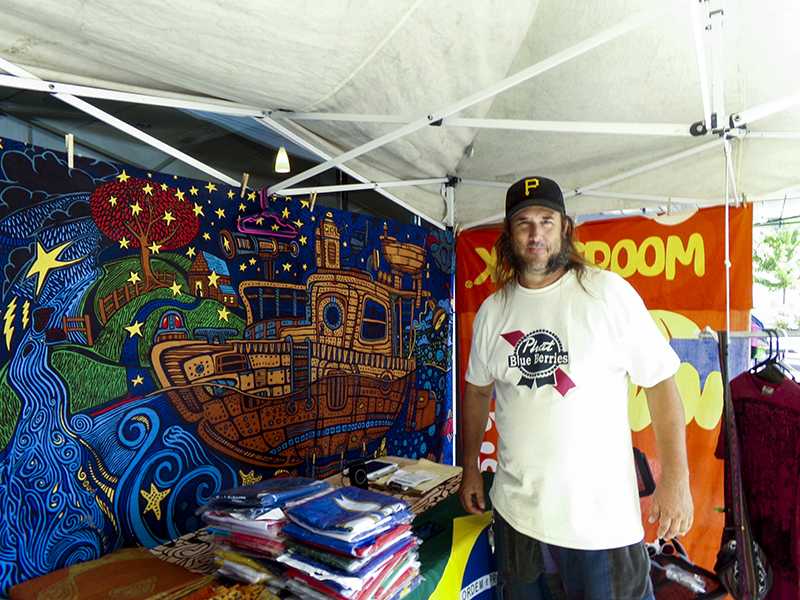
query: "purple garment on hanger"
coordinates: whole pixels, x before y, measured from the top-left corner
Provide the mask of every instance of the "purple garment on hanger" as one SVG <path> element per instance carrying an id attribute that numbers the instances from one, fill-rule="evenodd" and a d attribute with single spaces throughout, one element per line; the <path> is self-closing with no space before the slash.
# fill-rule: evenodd
<path id="1" fill-rule="evenodd" d="M 774 584 L 767 598 L 777 600 L 800 597 L 800 386 L 789 378 L 778 384 L 766 382 L 746 371 L 731 381 L 731 390 L 741 451 L 741 468 L 743 485 L 754 539 L 761 545 L 774 571 Z M 725 457 L 724 428 L 720 434 L 716 454 L 720 459 Z"/>

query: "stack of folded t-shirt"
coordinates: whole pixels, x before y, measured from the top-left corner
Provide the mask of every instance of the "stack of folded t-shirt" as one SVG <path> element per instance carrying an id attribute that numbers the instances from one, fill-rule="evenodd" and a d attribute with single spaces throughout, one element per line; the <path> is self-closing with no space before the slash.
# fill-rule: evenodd
<path id="1" fill-rule="evenodd" d="M 284 511 L 300 502 L 327 492 L 332 488 L 328 483 L 306 478 L 295 477 L 270 479 L 254 485 L 230 489 L 216 495 L 199 512 L 215 537 L 217 548 L 215 555 L 219 575 L 247 583 L 262 583 L 281 588 L 283 567 L 274 560 L 285 551 L 283 528 L 287 522 Z"/>
<path id="2" fill-rule="evenodd" d="M 286 551 L 276 559 L 286 567 L 287 587 L 300 598 L 320 599 L 335 598 L 341 600 L 387 600 L 403 597 L 418 585 L 420 580 L 417 548 L 419 541 L 412 535 L 410 523 L 414 517 L 406 503 L 388 495 L 352 487 L 345 487 L 331 491 L 284 510 L 289 521 L 282 529 Z"/>

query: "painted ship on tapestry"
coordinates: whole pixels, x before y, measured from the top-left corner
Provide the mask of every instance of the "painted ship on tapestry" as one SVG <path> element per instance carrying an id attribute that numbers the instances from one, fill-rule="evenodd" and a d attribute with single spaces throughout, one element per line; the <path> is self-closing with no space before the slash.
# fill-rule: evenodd
<path id="1" fill-rule="evenodd" d="M 195 332 L 205 339 L 165 339 L 152 346 L 151 357 L 156 376 L 182 418 L 197 425 L 198 436 L 218 451 L 249 464 L 291 470 L 313 462 L 318 475 L 335 471 L 346 454 L 360 452 L 385 435 L 400 417 L 406 431 L 420 431 L 436 422 L 436 392 L 416 389 L 415 320 L 422 311 L 434 309 L 433 322 L 440 327 L 447 315 L 432 302 L 421 281 L 427 253 L 423 246 L 396 240 L 385 230 L 368 263 L 372 271 L 341 267 L 341 233 L 329 212 L 316 228 L 316 269 L 302 285 L 272 280 L 273 262 L 281 253 L 297 254 L 297 243 L 221 231 L 219 241 L 227 260 L 249 255 L 263 261 L 267 280 L 244 280 L 237 289 L 247 315 L 242 340 L 229 337 L 236 330 L 210 329 Z M 382 260 L 386 262 L 390 272 L 378 270 Z"/>

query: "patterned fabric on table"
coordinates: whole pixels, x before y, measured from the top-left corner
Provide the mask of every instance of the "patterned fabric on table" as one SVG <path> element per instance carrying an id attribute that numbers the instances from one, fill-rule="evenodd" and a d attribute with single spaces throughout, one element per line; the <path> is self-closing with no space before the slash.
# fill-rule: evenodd
<path id="1" fill-rule="evenodd" d="M 181 597 L 188 591 L 208 583 L 208 577 L 190 572 L 176 565 L 162 561 L 143 548 L 126 548 L 114 552 L 99 559 L 66 567 L 45 575 L 31 579 L 10 589 L 10 600 L 60 600 L 70 598 L 80 598 L 86 600 L 116 599 L 135 600 L 164 595 L 164 597 Z"/>
<path id="2" fill-rule="evenodd" d="M 210 574 L 215 572 L 213 535 L 205 527 L 180 537 L 167 543 L 148 550 L 157 557 L 165 562 L 180 566 L 194 573 Z"/>

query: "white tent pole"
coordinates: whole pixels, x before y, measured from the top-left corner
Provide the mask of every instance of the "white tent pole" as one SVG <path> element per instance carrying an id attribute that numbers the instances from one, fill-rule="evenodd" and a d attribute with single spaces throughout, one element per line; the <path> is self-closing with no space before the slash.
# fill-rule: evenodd
<path id="1" fill-rule="evenodd" d="M 325 121 L 348 122 L 375 123 L 402 124 L 406 124 L 414 120 L 415 115 L 392 115 L 349 113 L 304 112 L 296 112 L 280 110 L 269 111 L 268 116 L 276 120 L 305 121 Z"/>
<path id="2" fill-rule="evenodd" d="M 555 121 L 511 119 L 493 119 L 448 117 L 442 121 L 441 126 L 486 129 L 579 133 L 625 135 L 680 136 L 690 136 L 689 128 L 683 123 L 646 123 Z M 410 119 L 399 116 L 385 115 L 325 113 L 305 113 L 275 112 L 270 116 L 293 121 L 311 120 L 316 121 L 339 121 L 369 123 L 408 123 Z"/>
<path id="3" fill-rule="evenodd" d="M 86 98 L 92 98 L 146 105 L 194 110 L 237 116 L 260 116 L 264 114 L 264 110 L 234 103 L 223 102 L 217 103 L 202 98 L 194 99 L 175 98 L 117 91 L 93 87 L 58 83 L 44 80 L 0 74 L 0 86 L 50 93 L 61 93 Z M 8 67 L 14 64 L 0 58 L 0 66 L 9 72 L 14 72 Z"/>
<path id="4" fill-rule="evenodd" d="M 578 188 L 573 192 L 564 195 L 567 197 L 571 197 L 592 189 L 610 185 L 629 178 L 667 165 L 683 159 L 706 151 L 721 145 L 722 141 L 717 139 L 711 141 L 653 162 L 621 173 L 615 176 Z"/>
<path id="5" fill-rule="evenodd" d="M 323 160 L 328 160 L 331 155 L 313 145 L 297 134 L 268 116 L 253 118 L 259 124 L 279 134 L 288 140 L 305 149 L 317 155 Z M 434 219 L 382 188 L 377 188 L 375 191 L 393 202 L 430 223 L 440 229 L 445 229 L 444 224 Z M 346 165 L 341 165 L 340 170 L 357 180 L 366 183 L 371 183 L 365 178 Z"/>
<path id="6" fill-rule="evenodd" d="M 715 139 L 698 146 L 682 151 L 659 160 L 624 172 L 613 177 L 598 181 L 564 193 L 565 200 L 593 189 L 613 184 L 623 180 L 670 164 L 674 162 L 717 147 L 723 143 L 720 139 Z M 504 211 L 464 225 L 464 229 L 477 226 L 500 221 L 504 218 Z M 461 183 L 474 182 L 477 180 L 465 180 Z M 505 184 L 506 188 L 512 184 Z M 494 182 L 481 182 L 485 184 Z"/>
<path id="7" fill-rule="evenodd" d="M 428 178 L 430 179 L 407 180 L 379 182 L 368 182 L 356 184 L 347 184 L 323 186 L 315 186 L 300 188 L 286 188 L 275 193 L 284 196 L 317 193 L 326 193 L 352 191 L 384 189 L 398 187 L 407 187 L 440 184 L 447 182 L 448 178 Z"/>
<path id="8" fill-rule="evenodd" d="M 796 106 L 800 103 L 800 91 L 798 93 L 759 105 L 732 115 L 732 119 L 735 125 L 739 127 L 746 125 Z"/>
<path id="9" fill-rule="evenodd" d="M 580 195 L 588 197 L 614 198 L 625 200 L 634 200 L 645 204 L 662 205 L 674 204 L 683 205 L 700 205 L 709 201 L 696 198 L 692 198 L 682 197 L 632 193 L 608 192 L 592 189 Z"/>
<path id="10" fill-rule="evenodd" d="M 445 222 L 448 227 L 453 228 L 455 224 L 455 186 L 451 183 L 444 186 L 444 192 L 446 207 L 446 215 Z"/>
<path id="11" fill-rule="evenodd" d="M 724 71 L 726 67 L 724 51 L 723 26 L 724 11 L 720 8 L 709 12 L 709 22 L 712 44 L 711 58 L 712 66 L 712 109 L 711 126 L 707 128 L 712 131 L 728 128 L 727 116 L 725 109 Z"/>
<path id="12" fill-rule="evenodd" d="M 485 180 L 465 179 L 461 179 L 460 183 L 464 185 L 468 185 L 482 187 L 499 188 L 506 189 L 512 184 L 510 183 L 501 182 L 495 181 Z"/>
<path id="13" fill-rule="evenodd" d="M 800 140 L 800 132 L 789 132 L 767 131 L 757 131 L 747 130 L 745 134 L 747 138 L 766 139 L 777 139 Z"/>
<path id="14" fill-rule="evenodd" d="M 724 139 L 724 150 L 727 174 L 729 182 L 728 186 L 732 189 L 734 201 L 738 204 L 740 200 L 737 187 L 737 184 L 733 162 L 731 143 L 729 139 Z"/>
<path id="15" fill-rule="evenodd" d="M 515 86 L 614 39 L 659 17 L 662 11 L 648 11 L 629 18 L 612 27 L 525 69 L 457 102 L 419 118 L 393 131 L 350 150 L 332 159 L 276 184 L 268 189 L 269 193 L 288 187 L 410 134 L 483 101 L 491 98 Z"/>
<path id="16" fill-rule="evenodd" d="M 444 119 L 443 126 L 512 130 L 599 134 L 626 135 L 675 136 L 690 136 L 689 129 L 685 124 L 659 123 L 590 122 L 548 121 L 505 119 L 453 118 Z"/>
<path id="17" fill-rule="evenodd" d="M 217 179 L 235 187 L 239 187 L 240 183 L 236 180 L 192 157 L 98 108 L 72 95 L 61 93 L 54 93 L 53 96 L 60 100 L 137 139 Z M 35 79 L 35 76 L 24 69 L 0 57 L 0 68 L 16 75 Z"/>
<path id="18" fill-rule="evenodd" d="M 702 23 L 699 15 L 698 0 L 687 0 L 690 9 L 691 23 L 694 40 L 703 107 L 704 125 L 710 131 L 711 123 L 711 104 L 707 68 L 707 61 L 703 39 L 708 14 L 707 9 L 707 0 L 703 2 L 705 17 Z"/>

